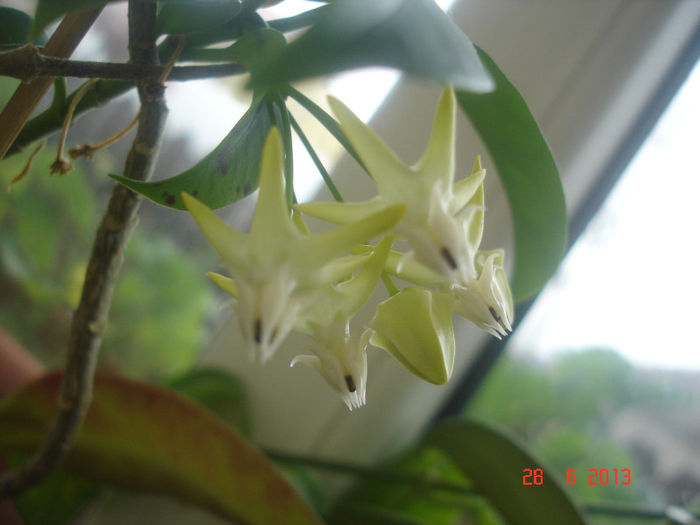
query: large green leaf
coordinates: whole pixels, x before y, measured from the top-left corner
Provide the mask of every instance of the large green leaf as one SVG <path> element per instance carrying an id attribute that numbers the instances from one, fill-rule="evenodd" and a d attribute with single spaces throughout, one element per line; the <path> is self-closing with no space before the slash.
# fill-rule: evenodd
<path id="1" fill-rule="evenodd" d="M 440 8 L 431 0 L 337 0 L 324 8 L 317 21 L 302 37 L 290 44 L 284 53 L 253 78 L 253 86 L 257 87 L 277 85 L 305 78 L 356 68 L 378 65 L 396 68 L 412 75 L 427 78 L 465 90 L 484 92 L 494 87 L 492 81 L 479 60 L 472 43 Z"/>
<path id="2" fill-rule="evenodd" d="M 241 524 L 280 524 L 309 525 L 322 523 L 317 516 L 264 457 L 227 425 L 205 410 L 170 391 L 107 374 L 98 374 L 95 381 L 93 400 L 82 429 L 66 462 L 66 468 L 92 479 L 135 489 L 165 493 L 203 506 Z M 60 373 L 50 373 L 7 399 L 0 407 L 0 449 L 4 451 L 31 451 L 40 444 L 55 406 L 60 385 Z"/>
<path id="3" fill-rule="evenodd" d="M 464 91 L 457 91 L 458 102 L 478 132 L 490 154 L 497 169 L 510 203 L 514 227 L 515 249 L 515 268 L 512 285 L 514 300 L 520 301 L 537 292 L 554 273 L 564 253 L 567 223 L 566 206 L 557 166 L 546 142 L 526 103 L 517 90 L 483 50 L 477 49 L 480 58 L 496 82 L 496 90 L 487 94 L 475 94 Z"/>
<path id="4" fill-rule="evenodd" d="M 480 423 L 460 419 L 443 422 L 429 433 L 425 444 L 437 447 L 445 453 L 473 484 L 476 491 L 485 496 L 500 513 L 509 525 L 585 525 L 585 520 L 552 474 L 512 439 Z M 524 469 L 539 469 L 543 469 L 543 485 L 523 485 Z"/>
<path id="5" fill-rule="evenodd" d="M 185 209 L 180 192 L 185 192 L 195 197 L 212 209 L 223 207 L 251 193 L 257 188 L 262 147 L 272 123 L 271 112 L 275 110 L 263 102 L 255 102 L 217 147 L 193 167 L 171 178 L 150 182 L 136 181 L 114 174 L 110 176 L 129 188 L 162 205 L 182 210 Z"/>

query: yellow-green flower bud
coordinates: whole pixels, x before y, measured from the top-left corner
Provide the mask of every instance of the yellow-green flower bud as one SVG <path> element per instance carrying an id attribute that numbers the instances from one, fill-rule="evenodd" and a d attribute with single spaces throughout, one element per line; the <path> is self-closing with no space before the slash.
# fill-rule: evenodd
<path id="1" fill-rule="evenodd" d="M 449 380 L 453 369 L 455 353 L 455 344 L 452 320 L 452 307 L 453 299 L 450 294 L 432 291 L 424 288 L 413 287 L 402 290 L 377 306 L 377 311 L 370 325 L 375 332 L 370 339 L 370 343 L 389 352 L 411 372 L 425 381 L 435 384 L 444 384 Z"/>

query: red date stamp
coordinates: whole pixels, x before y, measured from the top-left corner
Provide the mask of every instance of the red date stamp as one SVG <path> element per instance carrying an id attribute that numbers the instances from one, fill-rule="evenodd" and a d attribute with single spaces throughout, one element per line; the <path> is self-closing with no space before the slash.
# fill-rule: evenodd
<path id="1" fill-rule="evenodd" d="M 605 468 L 592 468 L 587 471 L 587 481 L 588 485 L 631 485 L 631 470 L 627 468 L 620 469 L 616 468 L 609 469 Z M 543 468 L 523 468 L 522 485 L 543 485 L 545 481 L 544 476 Z M 577 473 L 576 469 L 568 469 L 566 472 L 566 484 L 573 485 L 577 484 Z M 582 481 L 586 479 L 586 474 L 584 474 Z"/>

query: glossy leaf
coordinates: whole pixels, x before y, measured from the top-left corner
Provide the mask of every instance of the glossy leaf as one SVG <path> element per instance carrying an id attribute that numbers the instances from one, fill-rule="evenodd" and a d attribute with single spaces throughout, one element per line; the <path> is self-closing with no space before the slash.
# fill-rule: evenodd
<path id="1" fill-rule="evenodd" d="M 515 301 L 520 301 L 537 292 L 554 273 L 564 253 L 567 223 L 566 205 L 557 167 L 551 152 L 536 122 L 523 98 L 484 50 L 478 49 L 480 58 L 496 82 L 496 89 L 491 93 L 479 95 L 462 91 L 457 93 L 458 102 L 480 136 L 492 158 L 505 189 L 510 205 L 514 228 L 515 248 L 515 268 L 511 287 Z"/>
<path id="2" fill-rule="evenodd" d="M 436 447 L 446 454 L 473 484 L 474 490 L 487 498 L 509 525 L 557 525 L 565 523 L 569 525 L 585 525 L 584 518 L 552 475 L 541 463 L 527 453 L 523 447 L 510 438 L 480 423 L 464 420 L 451 420 L 441 423 L 428 434 L 426 445 Z M 543 485 L 523 485 L 523 469 L 543 468 Z"/>
<path id="3" fill-rule="evenodd" d="M 395 68 L 415 76 L 426 78 L 462 89 L 479 92 L 489 91 L 493 86 L 491 79 L 479 60 L 472 43 L 440 8 L 431 0 L 337 0 L 328 5 L 318 16 L 317 22 L 300 38 L 289 45 L 286 51 L 275 61 L 253 78 L 253 87 L 270 86 L 345 70 L 369 66 L 385 66 Z"/>
<path id="4" fill-rule="evenodd" d="M 266 459 L 226 424 L 191 402 L 169 391 L 102 372 L 96 378 L 92 404 L 80 433 L 66 463 L 67 469 L 95 480 L 139 490 L 160 492 L 200 505 L 241 524 L 281 524 L 308 525 L 321 523 L 315 514 Z M 39 445 L 55 406 L 60 383 L 60 373 L 51 373 L 6 399 L 0 407 L 0 449 L 4 451 L 32 451 Z"/>
<path id="5" fill-rule="evenodd" d="M 223 24 L 230 20 L 240 12 L 241 6 L 238 0 L 191 0 L 187 2 L 169 2 L 164 4 L 158 13 L 157 22 L 157 31 L 162 34 L 185 34 L 198 31 L 203 31 L 215 26 Z"/>
<path id="6" fill-rule="evenodd" d="M 213 210 L 236 201 L 254 191 L 258 185 L 262 147 L 272 124 L 271 111 L 265 103 L 257 102 L 252 105 L 230 132 L 215 149 L 191 168 L 171 178 L 150 182 L 136 181 L 114 174 L 110 176 L 132 190 L 145 196 L 159 204 L 181 210 L 185 209 L 181 196 L 183 192 L 193 196 Z"/>

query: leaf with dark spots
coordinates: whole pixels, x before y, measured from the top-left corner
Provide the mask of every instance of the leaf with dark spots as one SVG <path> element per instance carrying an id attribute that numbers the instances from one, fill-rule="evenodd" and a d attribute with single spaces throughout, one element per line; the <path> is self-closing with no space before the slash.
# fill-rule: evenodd
<path id="1" fill-rule="evenodd" d="M 106 373 L 98 373 L 95 379 L 93 400 L 84 423 L 65 464 L 65 469 L 90 479 L 138 490 L 160 492 L 207 508 L 237 523 L 252 525 L 320 525 L 321 521 L 269 461 L 234 430 L 207 410 L 171 391 Z M 50 373 L 7 398 L 0 405 L 0 452 L 31 452 L 40 445 L 56 406 L 61 379 L 60 373 Z"/>
<path id="2" fill-rule="evenodd" d="M 230 132 L 216 148 L 191 168 L 170 178 L 152 182 L 137 181 L 113 174 L 109 175 L 125 186 L 161 205 L 181 210 L 185 209 L 181 196 L 182 192 L 196 194 L 198 199 L 212 209 L 216 209 L 232 203 L 249 194 L 257 188 L 262 147 L 269 131 L 273 123 L 268 105 L 262 101 L 255 101 Z"/>

